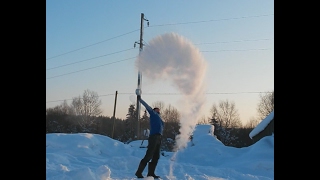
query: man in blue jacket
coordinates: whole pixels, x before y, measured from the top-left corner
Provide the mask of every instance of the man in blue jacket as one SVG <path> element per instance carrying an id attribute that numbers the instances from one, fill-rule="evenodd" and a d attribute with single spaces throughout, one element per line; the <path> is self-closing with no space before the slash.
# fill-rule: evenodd
<path id="1" fill-rule="evenodd" d="M 137 170 L 135 174 L 138 178 L 144 178 L 143 174 L 142 173 L 148 163 L 148 172 L 147 176 L 152 176 L 155 178 L 160 178 L 160 176 L 155 175 L 154 171 L 157 165 L 160 155 L 161 140 L 163 132 L 164 124 L 163 120 L 161 118 L 160 113 L 160 109 L 156 107 L 152 109 L 145 101 L 141 99 L 141 97 L 139 93 L 137 93 L 138 99 L 142 105 L 144 105 L 150 116 L 150 132 L 148 140 L 148 145 L 146 153 L 143 159 L 141 160 Z"/>

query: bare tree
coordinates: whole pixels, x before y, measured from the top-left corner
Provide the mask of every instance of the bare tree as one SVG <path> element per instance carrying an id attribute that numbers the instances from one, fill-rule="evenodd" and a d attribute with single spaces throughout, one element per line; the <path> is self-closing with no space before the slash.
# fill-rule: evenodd
<path id="1" fill-rule="evenodd" d="M 237 109 L 235 108 L 235 104 L 234 102 L 230 102 L 227 100 L 224 101 L 220 101 L 218 106 L 217 107 L 214 103 L 210 110 L 211 114 L 211 124 L 214 125 L 214 134 L 224 145 L 229 146 L 233 146 L 235 142 L 237 142 L 238 138 L 233 132 L 242 126 Z"/>
<path id="2" fill-rule="evenodd" d="M 163 148 L 167 150 L 172 150 L 174 146 L 174 141 L 173 141 L 179 133 L 179 131 L 180 125 L 179 127 L 180 119 L 180 114 L 177 109 L 173 106 L 169 104 L 166 108 L 162 110 L 161 115 L 162 118 L 165 123 L 165 127 L 163 131 Z M 164 108 L 160 104 L 159 108 L 160 107 Z"/>
<path id="3" fill-rule="evenodd" d="M 234 102 L 230 102 L 227 100 L 223 101 L 219 101 L 219 106 L 216 106 L 216 104 L 213 104 L 212 108 L 210 110 L 212 119 L 215 119 L 219 125 L 220 126 L 226 128 L 232 128 L 241 127 L 242 123 L 241 123 L 239 115 L 237 109 L 235 108 L 235 104 Z"/>
<path id="4" fill-rule="evenodd" d="M 162 111 L 161 116 L 165 122 L 173 122 L 178 123 L 180 119 L 180 114 L 176 108 L 169 104 L 167 108 L 166 108 Z"/>
<path id="5" fill-rule="evenodd" d="M 82 96 L 82 99 L 80 96 L 78 97 L 73 98 L 72 105 L 76 115 L 78 115 L 83 116 L 87 118 L 93 116 L 97 116 L 101 115 L 102 111 L 100 108 L 101 104 L 101 100 L 99 100 L 99 97 L 97 93 L 86 89 Z"/>
<path id="6" fill-rule="evenodd" d="M 198 121 L 197 125 L 198 123 L 198 125 L 201 124 L 210 124 L 210 123 L 207 117 L 206 116 L 202 116 Z"/>
<path id="7" fill-rule="evenodd" d="M 259 121 L 253 117 L 251 117 L 249 121 L 245 124 L 244 128 L 255 128 L 259 123 Z"/>
<path id="8" fill-rule="evenodd" d="M 75 114 L 74 109 L 70 106 L 68 104 L 66 100 L 65 99 L 61 105 L 61 108 L 64 113 L 70 115 L 74 115 Z"/>
<path id="9" fill-rule="evenodd" d="M 79 121 L 79 125 L 84 128 L 90 126 L 93 122 L 93 118 L 97 116 L 101 115 L 102 111 L 100 108 L 101 104 L 101 100 L 99 100 L 99 97 L 97 93 L 89 90 L 85 90 L 82 96 L 82 99 L 81 96 L 80 96 L 73 98 L 71 106 L 75 115 L 79 116 L 82 119 Z"/>
<path id="10" fill-rule="evenodd" d="M 159 109 L 160 107 L 160 111 L 161 113 L 164 107 L 165 107 L 165 103 L 161 101 L 157 101 L 153 103 L 152 104 L 152 108 L 158 107 Z"/>
<path id="11" fill-rule="evenodd" d="M 266 92 L 265 94 L 260 94 L 260 101 L 257 108 L 257 111 L 259 115 L 260 120 L 264 119 L 267 116 L 274 110 L 274 91 L 270 92 Z"/>

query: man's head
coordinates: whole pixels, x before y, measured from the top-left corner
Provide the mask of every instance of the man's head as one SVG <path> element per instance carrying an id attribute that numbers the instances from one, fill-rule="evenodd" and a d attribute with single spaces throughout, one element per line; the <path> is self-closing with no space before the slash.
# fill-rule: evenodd
<path id="1" fill-rule="evenodd" d="M 160 109 L 157 107 L 153 108 L 153 110 L 157 112 L 159 115 L 160 113 Z"/>

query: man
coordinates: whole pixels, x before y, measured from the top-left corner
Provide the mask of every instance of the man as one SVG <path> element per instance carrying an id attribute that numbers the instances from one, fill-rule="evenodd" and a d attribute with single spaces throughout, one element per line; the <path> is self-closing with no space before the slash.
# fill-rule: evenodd
<path id="1" fill-rule="evenodd" d="M 157 165 L 160 155 L 161 140 L 164 126 L 164 123 L 160 116 L 160 109 L 156 107 L 152 109 L 146 102 L 142 100 L 140 94 L 136 92 L 138 99 L 142 105 L 144 105 L 150 116 L 150 132 L 148 140 L 148 145 L 146 153 L 143 159 L 141 160 L 137 170 L 135 174 L 138 178 L 144 178 L 143 174 L 142 173 L 148 163 L 148 172 L 147 176 L 152 176 L 155 178 L 160 178 L 160 176 L 155 175 L 154 171 Z"/>

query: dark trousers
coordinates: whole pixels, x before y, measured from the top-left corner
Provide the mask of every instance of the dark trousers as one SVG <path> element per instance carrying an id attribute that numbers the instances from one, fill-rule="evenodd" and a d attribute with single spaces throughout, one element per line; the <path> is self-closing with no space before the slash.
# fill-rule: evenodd
<path id="1" fill-rule="evenodd" d="M 162 138 L 160 134 L 156 134 L 154 135 L 150 135 L 148 139 L 148 145 L 146 153 L 144 157 L 140 162 L 138 169 L 136 172 L 136 176 L 140 176 L 148 162 L 151 160 L 150 164 L 149 162 L 148 175 L 154 175 L 154 171 L 160 157 L 161 139 Z"/>
<path id="2" fill-rule="evenodd" d="M 146 153 L 142 161 L 146 163 L 152 160 L 152 162 L 157 162 L 160 157 L 161 139 L 162 138 L 160 134 L 157 134 L 149 136 L 148 141 L 148 145 Z"/>

